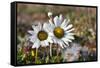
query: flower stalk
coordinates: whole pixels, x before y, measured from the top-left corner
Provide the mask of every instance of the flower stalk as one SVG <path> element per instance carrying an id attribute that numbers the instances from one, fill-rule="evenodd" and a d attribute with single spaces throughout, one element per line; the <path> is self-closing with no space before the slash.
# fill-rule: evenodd
<path id="1" fill-rule="evenodd" d="M 35 63 L 37 63 L 38 52 L 38 48 L 36 48 L 36 52 L 35 59 Z"/>
<path id="2" fill-rule="evenodd" d="M 50 57 L 52 57 L 52 43 L 50 43 Z"/>

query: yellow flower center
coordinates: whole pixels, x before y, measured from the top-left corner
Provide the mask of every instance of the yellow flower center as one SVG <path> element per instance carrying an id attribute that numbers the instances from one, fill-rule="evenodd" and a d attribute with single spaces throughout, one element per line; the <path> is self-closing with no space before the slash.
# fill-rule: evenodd
<path id="1" fill-rule="evenodd" d="M 62 28 L 58 27 L 56 27 L 53 32 L 54 32 L 54 35 L 58 38 L 60 39 L 61 38 L 64 36 L 64 30 Z"/>
<path id="2" fill-rule="evenodd" d="M 44 31 L 39 31 L 37 37 L 38 35 L 38 39 L 41 41 L 46 40 L 48 36 L 48 34 Z"/>

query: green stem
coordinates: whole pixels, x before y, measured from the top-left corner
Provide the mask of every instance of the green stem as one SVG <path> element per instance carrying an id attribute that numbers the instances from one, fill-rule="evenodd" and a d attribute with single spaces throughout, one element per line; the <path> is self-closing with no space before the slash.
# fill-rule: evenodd
<path id="1" fill-rule="evenodd" d="M 36 52 L 35 59 L 35 63 L 37 63 L 37 59 L 38 53 L 38 48 L 36 48 Z"/>
<path id="2" fill-rule="evenodd" d="M 50 57 L 52 57 L 52 44 L 50 44 Z"/>
<path id="3" fill-rule="evenodd" d="M 57 45 L 57 56 L 58 58 L 59 50 L 58 51 L 59 47 L 58 49 L 58 43 Z"/>
<path id="4" fill-rule="evenodd" d="M 59 62 L 59 45 L 57 43 L 57 62 Z"/>

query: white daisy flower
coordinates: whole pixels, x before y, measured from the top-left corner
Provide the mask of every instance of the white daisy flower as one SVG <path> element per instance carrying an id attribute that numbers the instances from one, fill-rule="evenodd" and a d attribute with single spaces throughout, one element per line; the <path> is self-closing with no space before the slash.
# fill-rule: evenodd
<path id="1" fill-rule="evenodd" d="M 73 37 L 74 33 L 71 32 L 75 29 L 71 27 L 73 27 L 73 25 L 68 23 L 71 21 L 68 19 L 69 20 L 63 19 L 62 15 L 59 15 L 59 18 L 58 16 L 54 17 L 53 22 L 50 18 L 49 23 L 51 24 L 48 24 L 48 27 L 50 28 L 47 29 L 51 37 L 53 38 L 53 42 L 60 45 L 62 48 L 67 47 L 66 45 L 70 46 L 69 45 L 69 42 L 72 42 L 73 38 L 74 40 L 74 35 Z"/>
<path id="2" fill-rule="evenodd" d="M 37 26 L 33 25 L 32 26 L 33 30 L 30 30 L 27 32 L 31 34 L 31 36 L 29 36 L 30 43 L 31 41 L 33 44 L 32 48 L 39 48 L 40 46 L 40 45 L 44 47 L 45 46 L 49 46 L 49 42 L 52 43 L 53 41 L 52 42 L 51 38 L 48 33 L 47 28 L 47 23 L 44 23 L 43 25 L 39 23 L 38 24 Z"/>

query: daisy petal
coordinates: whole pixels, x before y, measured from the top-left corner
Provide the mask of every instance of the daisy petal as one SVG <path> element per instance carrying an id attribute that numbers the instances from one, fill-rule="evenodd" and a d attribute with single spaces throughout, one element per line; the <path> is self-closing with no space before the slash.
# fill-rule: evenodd
<path id="1" fill-rule="evenodd" d="M 66 24 L 67 26 L 66 20 L 65 18 L 61 25 L 61 26 L 63 29 Z"/>
<path id="2" fill-rule="evenodd" d="M 74 37 L 72 36 L 67 36 L 64 38 L 73 39 L 74 41 Z"/>
<path id="3" fill-rule="evenodd" d="M 65 37 L 66 38 L 62 38 L 63 41 L 72 42 L 70 39 Z"/>
<path id="4" fill-rule="evenodd" d="M 54 16 L 54 23 L 57 28 L 58 25 L 59 27 L 61 23 L 57 15 L 55 18 Z"/>
<path id="5" fill-rule="evenodd" d="M 53 42 L 56 43 L 57 43 L 57 42 L 56 38 L 53 38 Z"/>
<path id="6" fill-rule="evenodd" d="M 51 43 L 53 43 L 52 39 L 50 38 L 52 37 L 48 37 L 47 41 Z"/>
<path id="7" fill-rule="evenodd" d="M 35 44 L 31 47 L 34 48 L 39 48 L 40 44 L 39 40 L 37 40 L 33 43 Z"/>
<path id="8" fill-rule="evenodd" d="M 42 28 L 42 26 L 40 22 L 39 21 L 38 26 L 39 30 L 43 29 Z"/>
<path id="9" fill-rule="evenodd" d="M 52 16 L 53 13 L 52 12 L 48 12 L 48 17 Z"/>
<path id="10" fill-rule="evenodd" d="M 63 46 L 66 48 L 67 47 L 64 42 L 63 40 Z"/>
<path id="11" fill-rule="evenodd" d="M 43 29 L 46 29 L 47 25 L 45 22 L 43 25 Z"/>
<path id="12" fill-rule="evenodd" d="M 43 26 L 44 31 L 47 27 L 47 23 L 44 23 Z"/>
<path id="13" fill-rule="evenodd" d="M 75 30 L 74 28 L 71 29 L 66 31 L 67 33 L 71 32 Z"/>
<path id="14" fill-rule="evenodd" d="M 47 33 L 50 35 L 48 36 L 52 36 L 51 37 L 55 35 L 51 32 Z"/>
<path id="15" fill-rule="evenodd" d="M 54 27 L 54 25 L 52 21 L 53 20 L 49 20 L 50 25 L 53 27 Z"/>
<path id="16" fill-rule="evenodd" d="M 70 21 L 69 18 L 67 21 L 65 18 L 61 25 L 62 28 L 65 29 Z"/>
<path id="17" fill-rule="evenodd" d="M 63 46 L 63 42 L 62 41 L 58 41 L 58 43 L 63 49 L 64 47 Z"/>
<path id="18" fill-rule="evenodd" d="M 60 26 L 63 20 L 63 17 L 61 13 L 59 16 L 59 26 Z"/>
<path id="19" fill-rule="evenodd" d="M 45 45 L 46 46 L 50 45 L 49 44 L 47 40 L 44 41 Z"/>
<path id="20" fill-rule="evenodd" d="M 65 28 L 64 29 L 65 31 L 73 27 L 73 25 L 71 24 L 69 25 Z"/>
<path id="21" fill-rule="evenodd" d="M 36 35 L 33 36 L 33 35 L 29 37 L 30 42 L 34 43 L 36 39 Z"/>
<path id="22" fill-rule="evenodd" d="M 59 15 L 59 20 L 60 20 L 60 22 L 62 22 L 63 18 L 62 14 Z M 60 23 L 61 24 L 61 23 Z"/>
<path id="23" fill-rule="evenodd" d="M 71 36 L 75 35 L 76 34 L 72 33 L 65 32 L 65 37 L 66 35 Z"/>
<path id="24" fill-rule="evenodd" d="M 34 31 L 30 30 L 29 29 L 28 33 L 33 34 L 34 34 Z"/>
<path id="25" fill-rule="evenodd" d="M 52 31 L 50 25 L 51 24 L 45 23 L 44 23 L 43 27 L 44 28 L 42 29 L 48 33 Z"/>
<path id="26" fill-rule="evenodd" d="M 39 30 L 38 26 L 36 26 L 32 25 L 32 29 L 33 28 L 35 33 L 38 33 L 39 31 Z"/>
<path id="27" fill-rule="evenodd" d="M 35 26 L 36 25 L 32 25 L 33 31 Z"/>
<path id="28" fill-rule="evenodd" d="M 41 41 L 41 46 L 45 47 L 46 45 L 44 41 Z"/>
<path id="29" fill-rule="evenodd" d="M 67 41 L 63 40 L 66 45 L 69 46 L 69 43 Z"/>
<path id="30" fill-rule="evenodd" d="M 53 32 L 53 31 L 55 27 L 55 24 L 54 26 L 53 21 L 52 23 L 50 19 L 48 25 L 49 32 Z"/>

